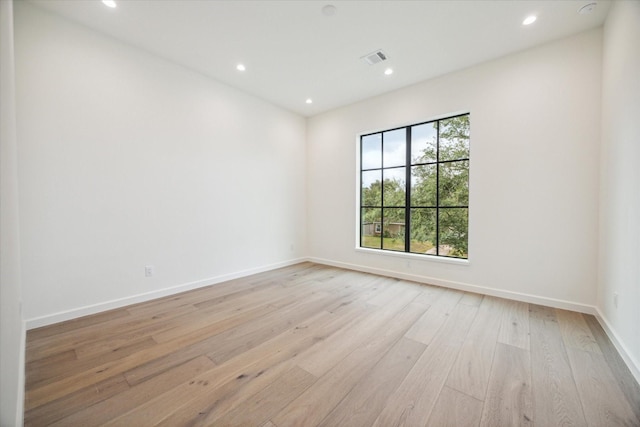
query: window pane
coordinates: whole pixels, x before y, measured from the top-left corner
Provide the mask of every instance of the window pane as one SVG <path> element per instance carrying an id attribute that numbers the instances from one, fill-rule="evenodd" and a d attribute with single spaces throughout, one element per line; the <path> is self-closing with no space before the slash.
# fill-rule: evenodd
<path id="1" fill-rule="evenodd" d="M 380 133 L 369 135 L 362 137 L 361 141 L 361 169 L 369 169 L 380 168 L 382 165 L 382 137 Z"/>
<path id="2" fill-rule="evenodd" d="M 469 176 L 468 167 L 470 162 L 466 161 L 461 161 L 439 164 L 440 175 L 439 176 L 440 206 L 468 206 L 469 192 L 468 182 Z"/>
<path id="3" fill-rule="evenodd" d="M 381 238 L 382 234 L 381 223 L 381 208 L 363 208 L 361 211 L 361 246 L 364 247 L 380 249 L 381 247 Z"/>
<path id="4" fill-rule="evenodd" d="M 362 171 L 361 186 L 362 206 L 381 206 L 382 199 L 381 194 L 382 185 L 381 187 L 381 181 L 382 170 L 375 170 L 371 171 Z"/>
<path id="5" fill-rule="evenodd" d="M 383 167 L 387 168 L 397 166 L 404 166 L 406 162 L 406 128 L 394 130 L 395 131 L 384 132 L 383 155 Z"/>
<path id="6" fill-rule="evenodd" d="M 412 164 L 434 162 L 436 161 L 437 139 L 437 122 L 433 122 L 411 127 L 411 158 Z"/>
<path id="7" fill-rule="evenodd" d="M 469 115 L 452 118 L 440 121 L 439 160 L 443 161 L 469 158 Z"/>
<path id="8" fill-rule="evenodd" d="M 430 209 L 411 209 L 410 213 L 411 217 L 411 234 L 410 251 L 414 253 L 429 254 L 436 254 L 435 246 L 436 238 L 436 211 L 435 207 Z"/>
<path id="9" fill-rule="evenodd" d="M 398 208 L 392 208 L 390 209 L 384 209 L 383 228 L 382 227 L 383 239 L 383 249 L 388 249 L 393 250 L 404 251 L 405 247 L 404 239 L 405 219 L 405 208 L 396 209 Z"/>
<path id="10" fill-rule="evenodd" d="M 468 208 L 441 208 L 439 211 L 439 255 L 466 258 L 468 257 Z"/>
<path id="11" fill-rule="evenodd" d="M 436 206 L 436 164 L 431 165 L 412 166 L 411 199 L 411 206 Z"/>
<path id="12" fill-rule="evenodd" d="M 383 202 L 384 207 L 391 206 L 405 206 L 406 200 L 406 176 L 405 167 L 400 168 L 386 169 L 383 170 L 384 185 Z"/>
<path id="13" fill-rule="evenodd" d="M 360 239 L 362 247 L 441 256 L 468 258 L 469 157 L 470 153 L 469 119 L 466 115 L 424 123 L 393 130 L 384 131 L 362 137 L 360 141 L 361 186 L 360 191 L 361 234 Z M 410 215 L 411 221 L 405 222 Z M 406 139 L 410 134 L 410 142 Z"/>

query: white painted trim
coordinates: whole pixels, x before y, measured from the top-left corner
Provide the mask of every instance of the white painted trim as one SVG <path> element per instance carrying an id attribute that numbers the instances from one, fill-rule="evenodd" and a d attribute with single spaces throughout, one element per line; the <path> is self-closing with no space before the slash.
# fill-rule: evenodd
<path id="1" fill-rule="evenodd" d="M 358 246 L 354 249 L 358 252 L 366 253 L 374 255 L 389 256 L 404 258 L 408 260 L 415 260 L 419 262 L 425 261 L 426 262 L 434 262 L 445 263 L 463 266 L 468 266 L 472 263 L 467 259 L 432 255 L 428 255 L 404 252 L 369 248 L 366 248 Z"/>
<path id="2" fill-rule="evenodd" d="M 295 259 L 218 276 L 145 293 L 122 298 L 82 307 L 56 313 L 44 316 L 26 320 L 26 329 L 28 330 L 61 322 L 97 313 L 159 298 L 199 288 L 224 282 L 296 264 L 307 261 L 306 257 Z"/>
<path id="3" fill-rule="evenodd" d="M 430 116 L 432 117 L 421 119 L 415 119 L 410 121 L 396 122 L 392 124 L 387 124 L 373 130 L 361 131 L 357 133 L 356 137 L 359 142 L 361 136 L 370 134 L 383 132 L 404 127 L 409 127 L 422 124 L 467 114 L 471 115 L 471 108 L 466 108 L 441 114 Z"/>
<path id="4" fill-rule="evenodd" d="M 640 362 L 634 358 L 615 332 L 610 323 L 602 313 L 599 308 L 596 308 L 597 311 L 595 315 L 596 318 L 611 341 L 636 380 L 640 385 Z"/>
<path id="5" fill-rule="evenodd" d="M 439 279 L 431 277 L 422 276 L 395 271 L 339 262 L 320 258 L 310 257 L 309 261 L 316 263 L 353 270 L 422 283 L 471 292 L 524 302 L 537 304 L 546 306 L 589 314 L 596 315 L 597 311 L 596 307 L 584 304 L 563 300 L 522 293 L 509 291 L 476 285 Z"/>

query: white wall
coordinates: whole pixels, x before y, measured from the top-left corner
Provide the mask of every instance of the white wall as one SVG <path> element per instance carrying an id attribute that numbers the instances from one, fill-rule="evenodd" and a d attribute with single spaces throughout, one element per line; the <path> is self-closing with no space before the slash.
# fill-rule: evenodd
<path id="1" fill-rule="evenodd" d="M 22 424 L 23 409 L 25 330 L 21 309 L 18 190 L 16 123 L 14 76 L 13 15 L 12 2 L 0 0 L 0 426 L 16 426 Z"/>
<path id="2" fill-rule="evenodd" d="M 628 363 L 635 366 L 635 376 L 640 381 L 640 251 L 640 1 L 619 1 L 614 3 L 605 24 L 604 33 L 602 131 L 600 206 L 600 263 L 598 297 L 598 306 L 601 315 L 615 337 Z M 618 293 L 618 308 L 613 305 L 613 294 Z"/>
<path id="3" fill-rule="evenodd" d="M 598 151 L 600 135 L 601 30 L 595 30 L 428 81 L 311 118 L 308 122 L 308 221 L 309 253 L 314 260 L 375 271 L 520 299 L 593 312 L 596 299 L 598 204 Z M 355 251 L 356 217 L 356 147 L 358 134 L 423 121 L 446 113 L 471 112 L 471 149 L 469 266 L 464 266 L 432 261 L 411 259 Z"/>
<path id="4" fill-rule="evenodd" d="M 208 283 L 288 263 L 305 255 L 305 119 L 176 65 L 18 1 L 16 5 L 16 52 L 23 287 L 28 328 L 96 311 L 153 296 Z M 144 278 L 144 265 L 155 265 L 155 277 Z"/>
<path id="5" fill-rule="evenodd" d="M 319 261 L 585 311 L 595 305 L 637 377 L 640 357 L 640 263 L 640 178 L 637 165 L 640 158 L 640 50 L 640 3 L 622 0 L 613 6 L 603 32 L 595 30 L 345 107 L 307 120 L 306 136 L 304 119 L 173 64 L 22 3 L 16 3 L 16 49 L 22 261 L 25 315 L 32 327 L 294 261 L 307 255 Z M 356 135 L 468 110 L 472 116 L 470 265 L 461 265 L 356 252 Z M 2 289 L 0 425 L 20 424 L 22 409 L 24 326 L 19 310 L 21 288 L 18 247 L 17 187 L 13 119 L 11 2 L 2 2 L 1 191 Z M 151 263 L 157 269 L 154 278 L 143 278 L 143 266 Z M 619 307 L 613 307 L 613 292 L 619 293 Z"/>

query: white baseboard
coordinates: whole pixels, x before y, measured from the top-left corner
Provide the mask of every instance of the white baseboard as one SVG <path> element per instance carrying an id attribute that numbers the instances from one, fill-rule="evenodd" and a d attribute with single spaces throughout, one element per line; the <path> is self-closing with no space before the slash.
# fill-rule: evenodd
<path id="1" fill-rule="evenodd" d="M 292 265 L 307 261 L 307 258 L 300 258 L 231 273 L 183 284 L 150 292 L 126 297 L 92 305 L 77 308 L 65 311 L 26 320 L 26 330 L 32 329 L 57 323 L 122 307 L 163 297 L 219 283 Z"/>
<path id="2" fill-rule="evenodd" d="M 613 344 L 634 377 L 636 381 L 640 385 L 640 362 L 634 358 L 615 332 L 610 323 L 598 308 L 595 316 L 598 321 Z"/>
<path id="3" fill-rule="evenodd" d="M 346 263 L 313 257 L 308 258 L 308 260 L 319 264 L 323 264 L 346 269 L 360 271 L 390 277 L 465 291 L 498 297 L 513 300 L 530 303 L 595 315 L 597 314 L 596 307 L 584 304 L 563 300 L 504 290 L 458 282 L 445 280 L 424 276 L 389 270 L 382 269 L 359 265 Z"/>

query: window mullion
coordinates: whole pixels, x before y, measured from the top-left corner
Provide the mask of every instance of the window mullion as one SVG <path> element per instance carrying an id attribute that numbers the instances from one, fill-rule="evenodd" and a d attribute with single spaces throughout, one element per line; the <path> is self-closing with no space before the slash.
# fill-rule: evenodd
<path id="1" fill-rule="evenodd" d="M 439 166 L 440 156 L 440 121 L 436 121 L 436 190 L 436 228 L 435 232 L 436 254 L 438 257 L 440 248 L 439 241 L 439 218 L 440 196 L 439 192 L 440 188 L 439 183 L 439 174 L 440 170 Z"/>
<path id="2" fill-rule="evenodd" d="M 405 252 L 410 252 L 411 219 L 410 217 L 411 195 L 411 136 L 412 132 L 411 127 L 407 127 L 405 134 L 406 138 L 405 143 L 406 154 L 405 169 L 405 186 L 406 184 L 405 193 L 405 226 L 404 230 L 405 244 Z"/>
<path id="3" fill-rule="evenodd" d="M 381 185 L 380 216 L 380 248 L 384 250 L 384 229 L 385 231 L 384 223 L 385 205 L 384 200 L 384 192 L 385 188 L 384 173 L 385 168 L 384 159 L 384 145 L 385 135 L 383 131 L 381 134 L 381 148 L 380 157 L 381 173 L 380 177 L 381 181 Z"/>

